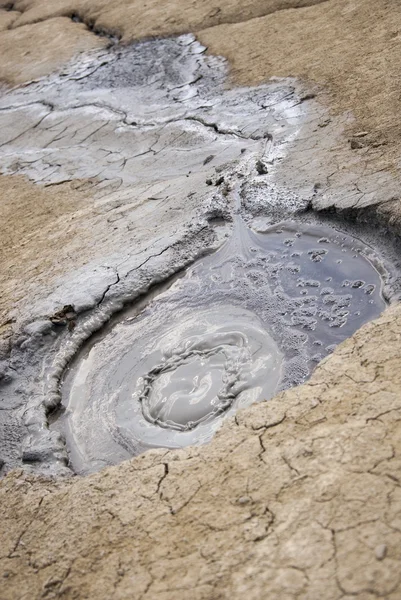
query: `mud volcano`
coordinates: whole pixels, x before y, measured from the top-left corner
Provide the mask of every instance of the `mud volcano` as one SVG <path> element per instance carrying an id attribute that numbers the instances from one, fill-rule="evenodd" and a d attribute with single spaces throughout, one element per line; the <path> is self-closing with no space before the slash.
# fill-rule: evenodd
<path id="1" fill-rule="evenodd" d="M 308 376 L 316 363 L 365 322 L 380 314 L 386 305 L 381 290 L 381 278 L 372 261 L 370 248 L 340 232 L 325 226 L 286 222 L 267 228 L 248 228 L 238 216 L 231 239 L 217 252 L 200 261 L 166 291 L 157 296 L 137 315 L 124 314 L 119 322 L 97 337 L 70 369 L 64 383 L 63 398 L 65 413 L 56 426 L 62 425 L 74 470 L 80 473 L 92 472 L 107 464 L 113 464 L 152 447 L 178 447 L 207 442 L 221 424 L 222 418 L 256 401 L 271 398 L 278 390 L 303 382 Z"/>
<path id="2" fill-rule="evenodd" d="M 91 197 L 81 216 L 93 242 L 93 260 L 76 270 L 71 262 L 69 274 L 38 293 L 36 302 L 24 301 L 24 319 L 2 382 L 7 434 L 2 450 L 7 468 L 26 463 L 29 469 L 55 474 L 87 473 L 131 457 L 153 447 L 175 448 L 209 441 L 225 417 L 254 402 L 270 398 L 278 391 L 303 382 L 333 347 L 382 311 L 385 305 L 375 252 L 361 241 L 351 225 L 343 222 L 338 231 L 318 214 L 338 204 L 343 211 L 356 206 L 356 212 L 376 200 L 378 187 L 393 185 L 387 173 L 365 181 L 363 167 L 348 148 L 339 158 L 326 151 L 341 134 L 341 126 L 327 119 L 327 111 L 303 85 L 293 79 L 273 79 L 257 87 L 226 89 L 226 61 L 209 55 L 191 34 L 94 52 L 77 60 L 60 73 L 7 92 L 0 99 L 0 170 L 3 174 L 24 176 L 39 185 L 58 186 L 67 182 Z M 374 247 L 386 264 L 383 278 L 393 298 L 400 284 L 391 240 L 377 239 L 366 227 L 360 237 Z M 73 328 L 63 327 L 51 320 L 64 305 L 74 307 Z M 165 287 L 155 295 L 155 284 Z M 168 285 L 170 276 L 182 276 Z"/>

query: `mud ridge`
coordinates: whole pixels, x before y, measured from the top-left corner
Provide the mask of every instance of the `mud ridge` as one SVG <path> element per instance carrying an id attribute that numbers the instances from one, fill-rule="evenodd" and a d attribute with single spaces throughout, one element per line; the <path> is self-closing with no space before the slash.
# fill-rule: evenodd
<path id="1" fill-rule="evenodd" d="M 290 0 L 290 2 L 283 0 L 280 6 L 274 7 L 273 10 L 266 7 L 266 10 L 262 12 L 249 17 L 236 19 L 235 17 L 224 19 L 213 24 L 204 26 L 202 29 L 213 29 L 214 27 L 218 27 L 222 25 L 226 25 L 247 23 L 251 21 L 286 11 L 296 10 L 300 10 L 304 8 L 308 8 L 320 4 L 329 2 L 332 0 Z M 200 28 L 195 26 L 194 29 L 201 32 Z"/>
<path id="2" fill-rule="evenodd" d="M 187 26 L 176 27 L 168 32 L 163 32 L 163 38 L 167 35 L 179 35 L 186 34 L 190 31 L 198 31 L 224 25 L 246 23 L 253 20 L 289 10 L 308 8 L 318 4 L 327 2 L 331 0 L 279 0 L 268 6 L 262 5 L 257 5 L 240 10 L 230 16 L 221 16 L 221 8 L 213 9 L 196 20 L 191 19 Z M 108 19 L 99 14 L 95 16 L 89 16 L 91 12 L 83 3 L 80 9 L 71 10 L 68 6 L 63 10 L 58 9 L 53 12 L 46 9 L 44 17 L 27 17 L 22 24 L 12 25 L 11 29 L 42 22 L 55 17 L 64 17 L 71 18 L 74 22 L 86 24 L 87 29 L 97 35 L 109 38 L 113 44 L 118 43 L 123 37 L 118 29 L 109 29 L 106 24 Z M 151 34 L 146 30 L 134 36 L 129 36 L 129 42 L 142 41 L 159 37 Z M 15 3 L 8 3 L 8 10 L 18 10 Z"/>
<path id="3" fill-rule="evenodd" d="M 91 18 L 86 18 L 79 13 L 74 11 L 69 13 L 68 10 L 62 16 L 69 18 L 75 23 L 81 23 L 86 26 L 87 30 L 100 37 L 105 37 L 109 39 L 111 45 L 118 44 L 121 38 L 121 34 L 115 30 L 109 30 L 104 27 L 98 27 L 96 24 L 95 19 Z M 4 5 L 0 5 L 0 8 L 8 12 L 16 12 L 20 15 L 24 15 L 24 11 L 19 10 L 13 2 L 9 2 Z M 53 17 L 49 17 L 46 19 L 39 19 L 30 21 L 21 25 L 16 25 L 12 23 L 8 26 L 9 31 L 25 25 L 30 24 L 40 23 Z"/>
<path id="4" fill-rule="evenodd" d="M 105 37 L 109 39 L 111 45 L 115 45 L 119 43 L 121 39 L 121 35 L 118 31 L 114 30 L 108 30 L 107 28 L 101 27 L 96 25 L 96 21 L 93 19 L 87 19 L 76 12 L 74 12 L 68 15 L 73 22 L 78 23 L 83 23 L 87 28 L 91 32 L 96 35 L 100 37 Z"/>

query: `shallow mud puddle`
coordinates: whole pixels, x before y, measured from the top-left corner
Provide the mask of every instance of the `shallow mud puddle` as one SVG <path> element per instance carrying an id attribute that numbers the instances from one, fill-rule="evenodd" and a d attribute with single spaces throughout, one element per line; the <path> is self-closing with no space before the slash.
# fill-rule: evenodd
<path id="1" fill-rule="evenodd" d="M 287 222 L 271 227 L 249 229 L 238 216 L 232 236 L 219 251 L 198 262 L 168 290 L 158 296 L 137 316 L 126 316 L 84 353 L 67 374 L 63 388 L 64 415 L 60 419 L 67 441 L 74 470 L 80 473 L 92 472 L 107 464 L 114 464 L 153 447 L 179 447 L 208 441 L 221 423 L 222 418 L 256 401 L 270 398 L 280 389 L 300 383 L 307 378 L 316 363 L 365 322 L 380 314 L 386 305 L 381 292 L 381 277 L 368 257 L 370 250 L 360 242 L 328 227 Z"/>

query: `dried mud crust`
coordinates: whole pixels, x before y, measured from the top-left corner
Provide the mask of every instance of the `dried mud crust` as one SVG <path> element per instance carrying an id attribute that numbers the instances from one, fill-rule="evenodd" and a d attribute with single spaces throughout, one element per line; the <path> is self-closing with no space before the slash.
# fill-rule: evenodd
<path id="1" fill-rule="evenodd" d="M 2 594 L 7 600 L 57 597 L 72 598 L 147 598 L 168 600 L 191 597 L 198 599 L 261 597 L 301 599 L 384 598 L 396 600 L 401 593 L 400 560 L 400 515 L 401 401 L 400 358 L 401 309 L 397 305 L 349 339 L 319 366 L 309 383 L 281 394 L 271 401 L 239 412 L 233 421 L 227 422 L 209 446 L 178 451 L 156 450 L 86 478 L 76 478 L 65 482 L 35 478 L 20 471 L 11 472 L 0 484 L 0 496 L 3 509 L 1 543 Z"/>
<path id="2" fill-rule="evenodd" d="M 334 112 L 352 111 L 353 117 L 347 127 L 349 142 L 355 152 L 367 156 L 368 171 L 398 169 L 401 125 L 398 108 L 398 75 L 400 67 L 399 51 L 401 22 L 400 5 L 388 0 L 373 2 L 362 0 L 275 0 L 242 3 L 237 0 L 224 0 L 217 9 L 212 2 L 163 3 L 153 0 L 144 7 L 142 2 L 122 0 L 111 4 L 105 0 L 87 0 L 48 2 L 44 0 L 22 0 L 14 3 L 2 2 L 0 7 L 0 80 L 12 83 L 27 81 L 58 68 L 80 51 L 110 44 L 109 35 L 125 42 L 153 36 L 195 31 L 212 52 L 224 55 L 230 61 L 234 83 L 257 84 L 272 76 L 293 76 L 324 84 L 330 96 L 329 101 Z M 399 214 L 399 205 L 394 209 Z"/>
<path id="3" fill-rule="evenodd" d="M 283 11 L 242 23 L 224 25 L 199 32 L 199 40 L 206 45 L 211 53 L 224 55 L 231 65 L 232 84 L 256 85 L 272 76 L 294 76 L 324 85 L 332 115 L 347 113 L 351 116 L 345 130 L 351 150 L 367 159 L 366 174 L 373 171 L 398 170 L 401 139 L 401 119 L 397 107 L 399 94 L 398 77 L 400 66 L 401 20 L 401 6 L 388 0 L 370 1 L 330 0 L 324 3 L 297 11 Z M 395 211 L 399 216 L 400 208 L 398 203 Z"/>
<path id="4" fill-rule="evenodd" d="M 59 68 L 77 54 L 93 49 L 102 48 L 108 44 L 108 39 L 92 35 L 82 23 L 74 23 L 71 19 L 59 17 L 50 19 L 33 25 L 29 25 L 15 29 L 2 29 L 1 24 L 11 13 L 4 14 L 0 10 L 0 81 L 13 85 L 23 83 L 46 75 Z M 10 28 L 15 22 L 11 21 Z"/>
<path id="5" fill-rule="evenodd" d="M 118 0 L 112 4 L 107 0 L 60 0 L 50 3 L 45 0 L 18 0 L 13 3 L 5 2 L 4 5 L 19 13 L 17 19 L 12 22 L 12 29 L 28 24 L 36 23 L 55 17 L 68 17 L 85 24 L 96 33 L 116 32 L 123 41 L 132 41 L 146 37 L 179 34 L 225 23 L 241 22 L 280 11 L 295 8 L 302 8 L 318 4 L 328 0 L 270 0 L 266 1 L 240 0 L 226 0 L 218 5 L 212 0 L 206 0 L 200 3 L 195 0 L 183 3 L 179 2 L 160 3 L 159 0 L 151 0 L 145 4 L 139 0 Z"/>
<path id="6" fill-rule="evenodd" d="M 32 301 L 34 293 L 30 284 L 37 285 L 48 283 L 55 277 L 73 266 L 78 267 L 88 260 L 93 252 L 92 242 L 85 247 L 85 241 L 87 234 L 84 223 L 93 217 L 93 208 L 87 194 L 79 189 L 81 182 L 76 182 L 75 187 L 68 184 L 58 186 L 57 190 L 33 186 L 22 177 L 14 177 L 0 176 L 0 207 L 1 233 L 0 258 L 2 277 L 2 292 L 0 300 L 0 338 L 4 337 L 7 332 L 11 332 L 11 326 L 17 317 L 9 315 L 10 308 L 31 296 Z M 77 221 L 82 223 L 77 228 Z"/>
<path id="7" fill-rule="evenodd" d="M 200 3 L 193 0 L 188 3 L 177 2 L 161 3 L 157 0 L 152 0 L 145 5 L 139 0 L 120 0 L 111 4 L 106 0 L 60 0 L 50 3 L 45 0 L 8 2 L 3 0 L 0 4 L 0 44 L 0 79 L 10 84 L 18 84 L 48 74 L 82 51 L 106 46 L 120 41 L 129 42 L 153 36 L 165 36 L 184 33 L 224 23 L 243 21 L 290 8 L 300 8 L 316 4 L 324 0 L 273 0 L 266 2 L 227 0 L 218 7 L 210 0 Z"/>

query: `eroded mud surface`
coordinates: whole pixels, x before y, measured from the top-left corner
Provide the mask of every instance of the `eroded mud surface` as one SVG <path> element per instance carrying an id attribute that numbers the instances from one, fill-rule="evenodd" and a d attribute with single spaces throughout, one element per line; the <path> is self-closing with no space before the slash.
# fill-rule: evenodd
<path id="1" fill-rule="evenodd" d="M 380 313 L 385 304 L 382 295 L 395 299 L 399 290 L 398 267 L 391 239 L 378 242 L 373 231 L 343 226 L 337 231 L 314 216 L 310 209 L 319 198 L 322 205 L 350 187 L 348 179 L 332 188 L 322 184 L 332 172 L 332 164 L 323 151 L 339 134 L 334 127 L 317 127 L 326 113 L 295 80 L 275 80 L 256 88 L 224 89 L 226 66 L 222 59 L 204 56 L 205 49 L 190 35 L 174 39 L 144 42 L 135 46 L 94 52 L 60 73 L 0 97 L 0 170 L 7 175 L 23 174 L 39 185 L 56 186 L 68 180 L 91 189 L 98 214 L 112 225 L 113 235 L 103 241 L 97 257 L 90 265 L 64 278 L 52 294 L 45 294 L 18 315 L 24 331 L 15 341 L 9 362 L 2 367 L 4 396 L 4 458 L 7 468 L 22 461 L 33 469 L 67 474 L 69 460 L 79 473 L 110 465 L 152 446 L 175 447 L 208 440 L 226 415 L 254 401 L 271 397 L 277 390 L 305 381 L 316 363 L 364 322 Z M 85 360 L 74 367 L 65 384 L 66 414 L 49 429 L 49 416 L 60 407 L 63 373 L 85 342 L 116 313 L 204 255 L 217 248 L 134 319 L 124 321 L 93 346 Z M 72 318 L 54 318 L 65 305 Z M 68 454 L 63 438 L 68 437 Z"/>

